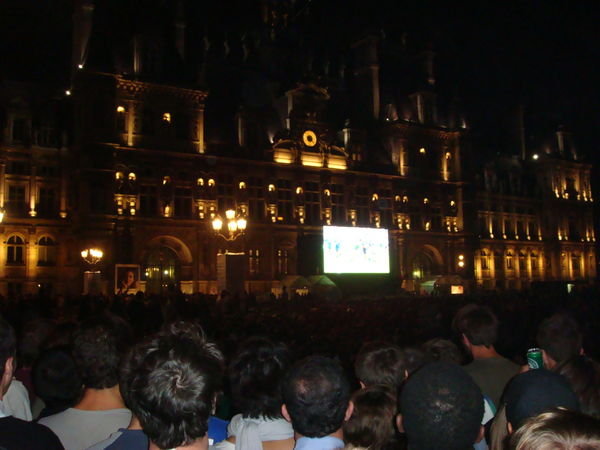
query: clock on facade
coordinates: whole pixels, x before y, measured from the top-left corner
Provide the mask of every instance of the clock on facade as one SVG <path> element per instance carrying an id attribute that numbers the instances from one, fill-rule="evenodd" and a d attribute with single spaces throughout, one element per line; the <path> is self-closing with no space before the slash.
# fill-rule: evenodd
<path id="1" fill-rule="evenodd" d="M 302 138 L 305 145 L 309 147 L 313 147 L 316 145 L 317 141 L 317 137 L 314 131 L 310 130 L 306 130 L 303 134 Z"/>

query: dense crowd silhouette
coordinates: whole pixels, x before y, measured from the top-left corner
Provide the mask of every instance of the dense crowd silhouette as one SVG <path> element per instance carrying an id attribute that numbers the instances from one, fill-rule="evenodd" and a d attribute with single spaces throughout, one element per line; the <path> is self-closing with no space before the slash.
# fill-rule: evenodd
<path id="1" fill-rule="evenodd" d="M 400 295 L 327 301 L 312 295 L 257 298 L 250 293 L 242 296 L 197 294 L 187 295 L 172 291 L 164 295 L 62 296 L 28 296 L 2 299 L 3 339 L 4 379 L 12 375 L 3 386 L 2 410 L 6 418 L 17 421 L 0 427 L 0 444 L 7 448 L 191 448 L 198 444 L 219 448 L 399 448 L 525 448 L 515 438 L 532 436 L 521 429 L 573 423 L 593 425 L 600 416 L 600 381 L 599 356 L 600 304 L 596 288 L 585 288 L 566 294 L 555 291 L 480 292 L 467 295 L 433 296 Z M 575 400 L 555 404 L 551 399 L 532 414 L 532 402 L 519 404 L 534 383 L 550 386 L 556 380 L 555 398 Z M 527 371 L 527 349 L 545 345 L 546 369 Z M 442 392 L 453 393 L 443 400 L 457 414 L 446 418 L 435 410 Z M 458 415 L 464 427 L 470 416 L 477 416 L 476 427 L 456 435 Z M 423 438 L 432 427 L 447 440 L 443 443 Z M 557 405 L 587 418 L 577 422 Z M 502 379 L 494 362 L 508 372 Z M 559 338 L 572 330 L 577 339 Z M 518 424 L 509 422 L 518 408 Z M 199 382 L 201 387 L 187 386 L 191 379 Z M 42 436 L 28 442 L 23 436 Z M 539 417 L 542 424 L 527 425 Z M 527 381 L 540 376 L 543 381 Z"/>

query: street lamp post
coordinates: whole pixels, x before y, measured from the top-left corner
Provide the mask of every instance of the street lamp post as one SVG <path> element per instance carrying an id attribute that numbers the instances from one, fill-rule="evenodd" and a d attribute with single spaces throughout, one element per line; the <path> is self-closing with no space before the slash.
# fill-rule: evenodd
<path id="1" fill-rule="evenodd" d="M 103 251 L 99 249 L 95 248 L 88 248 L 81 251 L 81 255 L 84 260 L 90 265 L 94 265 L 100 262 L 103 256 Z"/>
<path id="2" fill-rule="evenodd" d="M 245 290 L 246 266 L 246 257 L 244 252 L 236 253 L 231 253 L 227 251 L 223 254 L 217 254 L 217 281 L 219 292 L 227 291 L 232 295 L 238 294 L 242 295 Z M 242 214 L 237 214 L 235 210 L 230 209 L 225 212 L 225 223 L 221 216 L 217 215 L 214 217 L 211 223 L 214 233 L 227 241 L 233 241 L 244 234 L 247 227 L 247 220 Z"/>
<path id="3" fill-rule="evenodd" d="M 225 212 L 225 216 L 227 221 L 226 234 L 222 233 L 224 222 L 220 215 L 215 216 L 212 221 L 212 227 L 215 233 L 228 241 L 233 241 L 245 233 L 247 226 L 247 218 L 237 214 L 235 210 L 230 209 Z"/>
<path id="4" fill-rule="evenodd" d="M 100 270 L 86 270 L 84 274 L 83 294 L 97 293 L 101 292 L 101 274 Z M 103 256 L 103 250 L 93 247 L 82 250 L 81 253 L 82 259 L 91 266 L 94 266 L 102 260 Z"/>

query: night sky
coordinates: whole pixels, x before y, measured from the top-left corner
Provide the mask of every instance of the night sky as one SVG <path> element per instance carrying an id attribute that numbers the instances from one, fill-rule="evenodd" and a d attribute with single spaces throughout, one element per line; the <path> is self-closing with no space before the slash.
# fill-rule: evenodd
<path id="1" fill-rule="evenodd" d="M 315 25 L 314 40 L 329 39 L 333 36 L 349 39 L 367 29 L 384 31 L 385 39 L 405 39 L 431 46 L 436 53 L 438 88 L 460 98 L 469 124 L 479 144 L 494 152 L 502 149 L 502 136 L 506 135 L 509 114 L 520 104 L 525 107 L 528 136 L 534 140 L 536 136 L 553 132 L 560 123 L 572 131 L 579 150 L 600 164 L 600 159 L 595 150 L 595 130 L 600 127 L 600 93 L 598 88 L 600 51 L 599 2 L 587 1 L 556 1 L 450 2 L 427 0 L 410 1 L 376 0 L 366 1 L 296 0 L 296 8 L 310 7 Z M 64 84 L 68 75 L 72 0 L 3 0 L 0 4 L 0 78 L 26 78 Z M 225 16 L 230 23 L 242 24 L 249 19 L 252 0 L 223 1 L 198 2 L 214 6 L 205 11 L 212 24 L 220 24 Z"/>

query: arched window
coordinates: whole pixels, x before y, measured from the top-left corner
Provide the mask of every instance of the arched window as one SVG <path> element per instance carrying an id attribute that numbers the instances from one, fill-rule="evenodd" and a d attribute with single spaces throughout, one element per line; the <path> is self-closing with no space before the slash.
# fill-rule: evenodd
<path id="1" fill-rule="evenodd" d="M 530 255 L 531 267 L 532 273 L 535 275 L 537 275 L 539 265 L 538 264 L 538 257 L 537 253 L 533 252 Z"/>
<path id="2" fill-rule="evenodd" d="M 506 257 L 506 266 L 507 270 L 512 270 L 513 268 L 513 253 L 511 252 L 507 252 Z"/>
<path id="3" fill-rule="evenodd" d="M 526 257 L 525 253 L 521 252 L 519 252 L 519 270 L 523 272 L 527 270 Z"/>
<path id="4" fill-rule="evenodd" d="M 56 262 L 56 244 L 54 240 L 50 237 L 45 236 L 40 238 L 38 242 L 38 266 L 43 266 L 54 265 Z"/>
<path id="5" fill-rule="evenodd" d="M 24 264 L 24 241 L 21 237 L 16 235 L 13 235 L 8 238 L 7 243 L 7 264 L 18 265 Z"/>
<path id="6" fill-rule="evenodd" d="M 481 265 L 481 269 L 484 270 L 489 270 L 488 255 L 488 253 L 484 250 L 482 250 L 480 255 Z"/>

